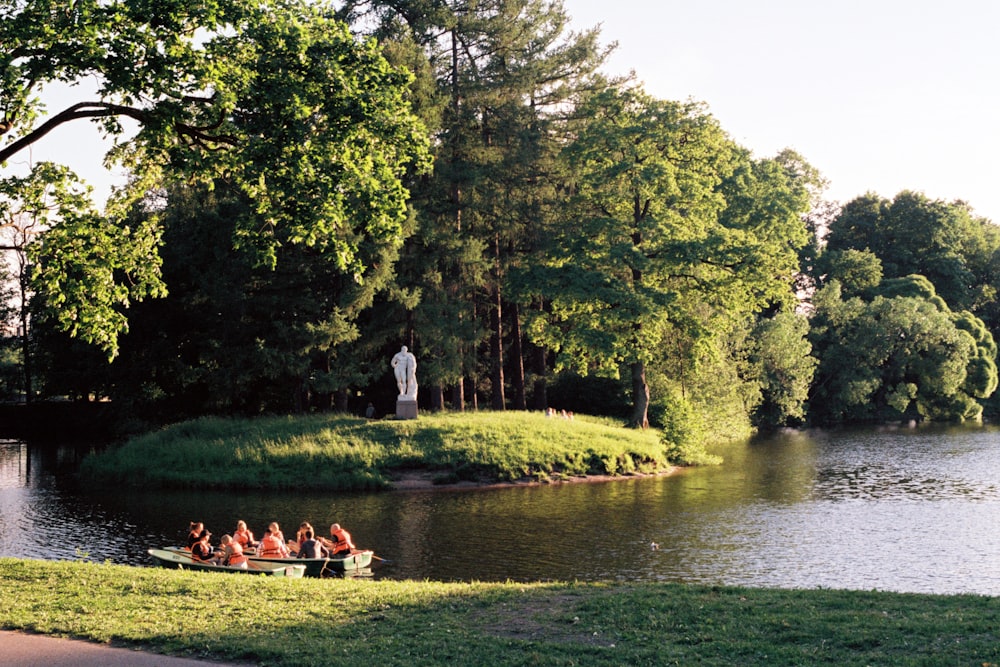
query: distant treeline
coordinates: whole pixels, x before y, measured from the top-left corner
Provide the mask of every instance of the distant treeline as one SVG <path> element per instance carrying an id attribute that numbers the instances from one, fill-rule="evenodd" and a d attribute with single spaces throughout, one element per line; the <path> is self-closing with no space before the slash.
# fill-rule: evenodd
<path id="1" fill-rule="evenodd" d="M 16 248 L 24 262 L 10 268 L 27 306 L 11 310 L 2 367 L 2 390 L 11 397 L 109 400 L 132 419 L 158 423 L 205 415 L 334 411 L 392 413 L 396 391 L 387 362 L 403 343 L 417 355 L 420 409 L 563 410 L 616 417 L 633 426 L 657 425 L 677 439 L 710 441 L 783 426 L 858 421 L 979 419 L 997 385 L 995 332 L 1000 324 L 1000 233 L 967 205 L 902 191 L 892 201 L 868 194 L 842 206 L 823 201 L 824 178 L 801 156 L 789 151 L 761 158 L 734 142 L 703 104 L 654 99 L 633 82 L 609 79 L 599 72 L 608 52 L 595 31 L 569 32 L 562 3 L 527 0 L 425 10 L 425 2 L 342 2 L 338 12 L 307 2 L 290 14 L 261 2 L 244 3 L 235 26 L 189 44 L 188 65 L 215 44 L 206 72 L 219 72 L 216 114 L 165 104 L 162 113 L 193 115 L 171 123 L 134 113 L 144 127 L 129 152 L 136 178 L 106 214 L 72 215 L 68 194 L 60 218 Z M 54 197 L 68 177 L 56 169 L 7 189 L 12 202 L 32 191 Z M 166 40 L 142 27 L 157 17 L 118 18 L 100 30 Z M 363 44 L 342 30 L 341 20 L 374 39 Z M 122 78 L 141 98 L 142 78 Z M 61 45 L 78 35 L 68 25 Z"/>

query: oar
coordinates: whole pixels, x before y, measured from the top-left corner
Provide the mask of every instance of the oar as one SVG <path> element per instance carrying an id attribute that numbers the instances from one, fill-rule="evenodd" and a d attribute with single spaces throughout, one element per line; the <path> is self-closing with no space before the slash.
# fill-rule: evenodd
<path id="1" fill-rule="evenodd" d="M 204 564 L 214 565 L 218 565 L 217 564 L 207 560 L 202 559 L 196 556 L 192 552 L 189 557 L 196 562 Z"/>
<path id="2" fill-rule="evenodd" d="M 381 562 L 387 563 L 391 563 L 394 561 L 387 559 L 385 559 L 374 554 L 372 554 L 372 558 Z"/>

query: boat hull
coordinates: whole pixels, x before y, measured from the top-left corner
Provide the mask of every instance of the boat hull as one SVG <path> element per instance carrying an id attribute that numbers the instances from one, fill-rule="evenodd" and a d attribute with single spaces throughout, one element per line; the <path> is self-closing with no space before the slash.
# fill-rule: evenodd
<path id="1" fill-rule="evenodd" d="M 370 550 L 359 550 L 349 555 L 326 558 L 265 558 L 258 556 L 247 556 L 251 563 L 299 565 L 306 565 L 305 576 L 319 577 L 329 574 L 347 573 L 371 567 L 374 552 Z"/>
<path id="2" fill-rule="evenodd" d="M 156 562 L 159 566 L 172 569 L 181 569 L 203 571 L 254 574 L 275 576 L 291 578 L 302 578 L 306 573 L 306 568 L 300 563 L 248 563 L 249 567 L 246 569 L 198 561 L 190 555 L 171 549 L 149 549 L 148 553 Z"/>

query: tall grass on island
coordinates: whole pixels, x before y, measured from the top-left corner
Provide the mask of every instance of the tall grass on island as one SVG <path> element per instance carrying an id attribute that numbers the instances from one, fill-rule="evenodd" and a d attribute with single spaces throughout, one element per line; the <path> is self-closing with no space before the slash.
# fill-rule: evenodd
<path id="1" fill-rule="evenodd" d="M 583 475 L 621 475 L 662 472 L 671 468 L 659 430 L 634 430 L 609 420 L 577 416 L 573 420 L 522 412 L 476 412 L 472 413 L 434 413 L 415 420 L 369 420 L 343 415 L 320 415 L 242 419 L 209 417 L 173 425 L 131 440 L 121 446 L 88 456 L 81 465 L 81 475 L 91 483 L 154 487 L 248 489 L 377 490 L 389 488 L 404 472 L 422 471 L 439 483 L 472 482 L 553 481 Z"/>
<path id="2" fill-rule="evenodd" d="M 881 667 L 956 665 L 995 667 L 1000 661 L 1000 605 L 996 598 L 971 595 L 945 596 L 852 591 L 754 589 L 654 583 L 451 583 L 338 579 L 289 579 L 131 567 L 121 565 L 0 559 L 5 604 L 0 609 L 0 628 L 72 637 L 174 655 L 275 667 L 307 665 L 551 665 L 706 665 L 710 666 L 877 665 Z"/>

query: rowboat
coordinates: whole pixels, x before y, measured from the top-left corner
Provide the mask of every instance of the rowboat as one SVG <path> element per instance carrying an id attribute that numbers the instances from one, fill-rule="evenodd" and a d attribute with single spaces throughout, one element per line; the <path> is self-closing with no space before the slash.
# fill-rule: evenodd
<path id="1" fill-rule="evenodd" d="M 285 564 L 290 565 L 294 564 L 305 565 L 306 569 L 305 576 L 319 577 L 329 574 L 335 574 L 355 571 L 370 567 L 374 554 L 373 550 L 357 550 L 350 554 L 325 558 L 270 558 L 258 556 L 247 556 L 251 564 Z"/>
<path id="2" fill-rule="evenodd" d="M 249 563 L 246 569 L 230 566 L 215 564 L 210 562 L 196 560 L 190 555 L 176 550 L 160 549 L 149 549 L 148 553 L 160 566 L 165 568 L 220 572 L 242 573 L 268 575 L 293 578 L 302 578 L 305 574 L 307 568 L 300 563 Z"/>

